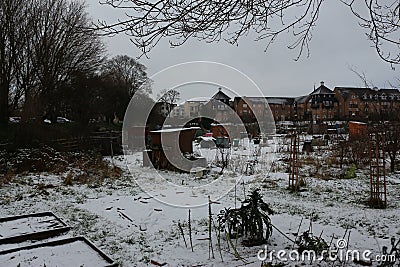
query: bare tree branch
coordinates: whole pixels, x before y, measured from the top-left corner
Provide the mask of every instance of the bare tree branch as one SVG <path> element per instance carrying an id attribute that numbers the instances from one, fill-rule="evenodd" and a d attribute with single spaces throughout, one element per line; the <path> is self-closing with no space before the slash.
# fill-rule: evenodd
<path id="1" fill-rule="evenodd" d="M 257 34 L 256 40 L 266 40 L 266 49 L 283 33 L 291 32 L 296 40 L 287 46 L 291 49 L 298 49 L 297 61 L 305 51 L 309 56 L 309 43 L 312 38 L 312 31 L 316 25 L 324 0 L 226 0 L 222 1 L 210 0 L 160 0 L 156 1 L 144 0 L 102 0 L 102 4 L 118 9 L 126 10 L 126 18 L 110 24 L 101 20 L 97 26 L 106 35 L 112 35 L 122 33 L 129 35 L 133 44 L 139 48 L 145 56 L 163 38 L 167 38 L 172 46 L 179 46 L 185 43 L 188 39 L 193 38 L 207 42 L 216 42 L 224 40 L 231 44 L 238 44 L 239 40 L 252 32 Z M 400 63 L 400 41 L 399 36 L 400 2 L 396 0 L 366 0 L 362 1 L 348 0 L 338 0 L 347 7 L 359 22 L 360 27 L 365 29 L 368 40 L 372 43 L 380 58 L 393 66 Z"/>

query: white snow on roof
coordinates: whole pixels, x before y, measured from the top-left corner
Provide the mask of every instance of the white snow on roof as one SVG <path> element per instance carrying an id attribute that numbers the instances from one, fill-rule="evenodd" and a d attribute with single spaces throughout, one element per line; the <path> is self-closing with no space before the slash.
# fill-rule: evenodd
<path id="1" fill-rule="evenodd" d="M 213 137 L 200 136 L 199 138 L 200 138 L 205 141 L 212 141 L 217 140 Z"/>
<path id="2" fill-rule="evenodd" d="M 162 133 L 177 132 L 189 130 L 198 130 L 202 128 L 198 127 L 191 127 L 189 128 L 177 128 L 165 129 L 150 131 L 152 133 Z"/>

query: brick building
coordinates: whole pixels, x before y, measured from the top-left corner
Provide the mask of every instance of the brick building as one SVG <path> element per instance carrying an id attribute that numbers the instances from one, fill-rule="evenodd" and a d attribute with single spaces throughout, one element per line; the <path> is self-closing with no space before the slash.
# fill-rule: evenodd
<path id="1" fill-rule="evenodd" d="M 330 120 L 336 119 L 337 115 L 337 110 L 338 102 L 335 97 L 335 93 L 327 87 L 325 86 L 323 80 L 319 87 L 314 90 L 314 91 L 310 93 L 308 100 L 307 107 L 307 111 L 311 113 L 311 117 L 314 122 Z"/>
<path id="2" fill-rule="evenodd" d="M 400 111 L 400 92 L 396 89 L 359 88 L 345 87 L 335 87 L 334 92 L 339 104 L 338 111 L 338 117 L 342 119 L 374 120 L 389 120 L 399 118 L 397 113 Z"/>
<path id="3" fill-rule="evenodd" d="M 256 117 L 261 118 L 265 116 L 268 111 L 266 98 L 264 97 L 248 97 L 245 96 L 241 97 L 235 97 L 233 103 L 233 109 L 244 122 L 252 122 L 256 120 Z"/>
<path id="4" fill-rule="evenodd" d="M 292 120 L 294 119 L 295 112 L 294 105 L 295 98 L 287 97 L 266 97 L 266 99 L 273 115 L 275 121 L 279 121 Z"/>
<path id="5" fill-rule="evenodd" d="M 309 95 L 294 97 L 235 97 L 233 107 L 236 112 L 245 122 L 250 121 L 255 119 L 254 113 L 265 116 L 268 111 L 265 105 L 267 101 L 275 121 L 297 120 L 319 122 L 337 120 L 349 120 L 353 119 L 362 120 L 400 120 L 400 91 L 397 89 L 357 88 L 347 87 L 336 87 L 332 90 L 325 86 L 324 82 L 321 82 L 319 87 L 314 89 Z"/>
<path id="6" fill-rule="evenodd" d="M 396 89 L 358 88 L 348 87 L 336 87 L 332 90 L 327 87 L 324 82 L 321 82 L 319 87 L 314 89 L 310 94 L 297 97 L 264 97 L 236 96 L 233 100 L 220 89 L 211 99 L 209 103 L 201 103 L 203 110 L 208 111 L 210 117 L 221 123 L 229 122 L 236 113 L 244 123 L 253 123 L 268 118 L 273 117 L 275 122 L 296 120 L 317 122 L 340 120 L 400 120 L 400 91 Z M 195 114 L 200 114 L 198 107 Z"/>
<path id="7" fill-rule="evenodd" d="M 232 105 L 231 98 L 223 92 L 221 88 L 219 88 L 218 92 L 214 95 L 213 96 L 208 104 L 206 104 L 204 108 L 211 108 L 214 115 L 214 119 L 219 122 L 227 122 L 232 116 L 234 112 L 233 108 L 232 110 Z"/>

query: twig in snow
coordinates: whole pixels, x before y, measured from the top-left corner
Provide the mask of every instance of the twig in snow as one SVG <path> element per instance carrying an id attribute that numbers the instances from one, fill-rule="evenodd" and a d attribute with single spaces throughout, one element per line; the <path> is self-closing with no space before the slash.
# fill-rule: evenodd
<path id="1" fill-rule="evenodd" d="M 348 247 L 349 249 L 349 245 L 350 235 L 351 231 L 349 231 L 346 245 L 346 251 L 349 251 Z M 347 257 L 345 257 L 343 265 L 344 267 L 346 265 L 346 261 Z"/>
<path id="2" fill-rule="evenodd" d="M 274 228 L 281 234 L 289 240 L 294 243 L 296 241 L 293 240 L 285 234 L 275 226 L 271 223 L 271 226 Z"/>
<path id="3" fill-rule="evenodd" d="M 297 236 L 298 237 L 301 226 L 302 225 L 303 217 L 301 217 L 301 220 L 296 234 L 295 239 L 293 243 L 292 248 L 293 248 L 297 240 Z"/>
<path id="4" fill-rule="evenodd" d="M 226 232 L 226 231 L 225 229 L 225 234 L 227 238 L 227 239 L 234 251 L 234 256 L 238 259 L 239 259 L 245 263 L 247 262 L 239 255 L 239 254 L 231 239 L 229 235 L 230 234 Z"/>
<path id="5" fill-rule="evenodd" d="M 214 221 L 213 219 L 214 228 L 216 232 L 217 240 L 217 248 L 218 248 L 222 263 L 223 261 L 224 263 L 223 259 L 221 247 L 220 237 L 221 233 L 221 225 L 216 226 Z"/>
<path id="6" fill-rule="evenodd" d="M 187 244 L 184 233 L 182 226 L 180 222 L 178 222 L 178 226 L 181 234 L 183 238 L 186 249 L 187 248 Z"/>
<path id="7" fill-rule="evenodd" d="M 209 195 L 208 198 L 209 206 L 208 204 L 209 226 L 209 258 L 211 253 L 213 259 L 215 258 L 213 249 L 212 238 L 212 220 L 211 203 L 211 199 Z"/>

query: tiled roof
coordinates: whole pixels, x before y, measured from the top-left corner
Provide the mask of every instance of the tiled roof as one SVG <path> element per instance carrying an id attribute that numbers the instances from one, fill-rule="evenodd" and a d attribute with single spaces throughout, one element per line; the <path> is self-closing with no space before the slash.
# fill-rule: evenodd
<path id="1" fill-rule="evenodd" d="M 242 99 L 246 102 L 252 103 L 253 104 L 257 103 L 261 104 L 265 103 L 272 104 L 280 104 L 280 105 L 284 104 L 288 105 L 293 104 L 294 100 L 294 98 L 292 97 L 261 97 L 263 96 L 257 97 L 248 97 L 244 96 L 246 97 L 235 97 L 236 102 Z"/>
<path id="2" fill-rule="evenodd" d="M 359 96 L 357 97 L 362 98 L 365 94 L 366 96 L 373 95 L 377 95 L 379 96 L 384 94 L 387 95 L 400 95 L 400 91 L 397 89 L 377 89 L 365 88 L 345 87 L 335 87 L 334 90 L 337 91 L 346 99 L 353 94 Z"/>
<path id="3" fill-rule="evenodd" d="M 400 94 L 400 91 L 397 89 L 379 89 L 380 92 L 387 94 Z"/>
<path id="4" fill-rule="evenodd" d="M 212 99 L 217 100 L 230 100 L 231 98 L 227 95 L 225 93 L 224 94 L 220 88 L 219 90 L 212 98 Z"/>
<path id="5" fill-rule="evenodd" d="M 289 105 L 293 104 L 294 100 L 294 98 L 290 97 L 266 97 L 268 104 L 280 104 L 280 105 L 284 104 Z"/>
<path id="6" fill-rule="evenodd" d="M 339 92 L 343 97 L 345 99 L 346 99 L 353 94 L 358 95 L 356 96 L 361 97 L 365 94 L 369 95 L 370 94 L 377 93 L 372 90 L 373 89 L 367 88 L 362 88 L 344 87 L 335 87 L 334 90 Z"/>
<path id="7" fill-rule="evenodd" d="M 295 103 L 300 104 L 305 103 L 307 99 L 309 96 L 307 95 L 303 96 L 300 96 L 295 98 L 294 101 Z"/>
<path id="8" fill-rule="evenodd" d="M 309 94 L 311 95 L 326 94 L 333 94 L 335 93 L 324 85 L 322 85 L 316 89 L 311 93 Z"/>

